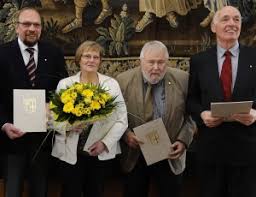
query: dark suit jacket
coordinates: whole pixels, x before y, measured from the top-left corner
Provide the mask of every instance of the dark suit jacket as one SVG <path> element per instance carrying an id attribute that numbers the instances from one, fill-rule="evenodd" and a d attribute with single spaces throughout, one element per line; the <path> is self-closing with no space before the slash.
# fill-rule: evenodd
<path id="1" fill-rule="evenodd" d="M 13 123 L 13 89 L 45 89 L 47 93 L 47 100 L 48 102 L 49 91 L 54 91 L 56 88 L 59 80 L 67 76 L 67 73 L 65 69 L 65 64 L 64 57 L 61 51 L 57 48 L 47 43 L 38 42 L 38 63 L 36 71 L 36 76 L 35 87 L 31 86 L 22 56 L 18 43 L 17 39 L 13 41 L 0 46 L 0 67 L 1 79 L 0 88 L 1 92 L 0 103 L 0 126 L 7 122 Z M 33 149 L 39 145 L 46 133 L 27 133 L 22 137 L 18 139 L 13 140 L 9 140 L 8 136 L 0 136 L 6 139 L 4 140 L 7 144 L 6 150 L 13 152 L 22 152 L 28 149 Z"/>
<path id="2" fill-rule="evenodd" d="M 162 118 L 167 130 L 171 142 L 178 140 L 184 142 L 188 147 L 191 142 L 195 130 L 195 124 L 190 117 L 186 116 L 185 108 L 187 89 L 188 74 L 183 71 L 176 69 L 172 68 L 168 68 L 166 74 L 164 78 L 165 88 L 165 95 L 166 103 L 164 115 Z M 141 72 L 140 67 L 127 71 L 119 75 L 117 79 L 119 83 L 127 106 L 127 110 L 130 114 L 128 114 L 128 130 L 137 126 L 144 124 L 140 119 L 133 116 L 132 114 L 143 119 L 144 119 L 144 107 L 143 84 L 143 78 Z M 121 162 L 123 170 L 127 172 L 131 171 L 134 167 L 136 163 L 139 156 L 140 150 L 129 148 L 124 142 L 120 144 L 122 149 Z"/>
<path id="3" fill-rule="evenodd" d="M 187 106 L 198 126 L 198 136 L 197 145 L 198 158 L 200 161 L 214 163 L 222 163 L 243 165 L 250 164 L 256 164 L 256 137 L 256 122 L 250 126 L 245 126 L 237 122 L 225 122 L 214 128 L 209 128 L 204 125 L 200 116 L 201 112 L 205 110 L 210 110 L 210 102 L 223 102 L 224 100 L 223 93 L 218 71 L 216 46 L 204 52 L 197 54 L 191 58 L 190 69 L 190 73 Z M 242 101 L 253 100 L 254 102 L 253 107 L 255 110 L 256 104 L 255 102 L 256 98 L 256 50 L 249 48 L 240 45 L 240 49 L 237 75 L 232 96 L 232 101 Z"/>

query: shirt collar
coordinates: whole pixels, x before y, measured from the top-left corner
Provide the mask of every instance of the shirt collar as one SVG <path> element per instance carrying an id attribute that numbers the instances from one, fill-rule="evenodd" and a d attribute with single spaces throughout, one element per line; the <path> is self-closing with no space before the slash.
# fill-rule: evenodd
<path id="1" fill-rule="evenodd" d="M 30 47 L 29 47 L 23 43 L 24 42 L 20 40 L 22 39 L 18 38 L 18 43 L 21 50 L 22 51 L 24 51 L 28 48 L 34 48 L 35 52 L 38 52 L 38 44 L 37 42 L 34 46 Z"/>
<path id="2" fill-rule="evenodd" d="M 239 52 L 239 45 L 238 40 L 233 47 L 229 49 L 229 50 L 233 57 L 234 55 L 234 57 L 238 56 Z M 223 48 L 219 45 L 217 45 L 217 50 L 219 55 L 220 53 L 220 57 L 223 57 L 225 53 L 225 52 L 228 50 Z"/>

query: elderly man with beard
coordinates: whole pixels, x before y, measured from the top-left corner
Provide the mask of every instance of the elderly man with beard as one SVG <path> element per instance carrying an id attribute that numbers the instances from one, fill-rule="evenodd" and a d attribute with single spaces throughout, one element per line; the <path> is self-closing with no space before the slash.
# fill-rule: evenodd
<path id="1" fill-rule="evenodd" d="M 185 109 L 188 75 L 186 72 L 173 68 L 168 67 L 168 60 L 169 56 L 167 48 L 162 42 L 156 41 L 150 41 L 143 46 L 140 56 L 140 66 L 131 70 L 125 72 L 116 77 L 119 83 L 127 106 L 128 116 L 128 128 L 122 138 L 122 149 L 121 162 L 122 168 L 127 174 L 125 179 L 124 196 L 127 197 L 133 196 L 138 197 L 148 197 L 150 178 L 153 178 L 157 185 L 160 197 L 178 197 L 180 192 L 181 180 L 181 174 L 184 169 L 185 162 L 184 157 L 187 148 L 192 140 L 193 133 L 195 130 L 195 125 L 191 118 L 186 114 Z M 170 153 L 168 159 L 161 161 L 149 166 L 147 166 L 139 147 L 140 139 L 133 133 L 133 128 L 147 122 L 158 118 L 162 118 L 170 139 L 173 144 L 169 149 Z M 147 90 L 150 85 L 152 98 L 151 107 L 153 112 L 150 117 L 148 114 L 149 105 L 145 99 Z M 182 165 L 175 169 L 171 162 L 180 160 Z"/>
<path id="2" fill-rule="evenodd" d="M 47 43 L 39 42 L 42 28 L 40 15 L 34 8 L 24 8 L 18 13 L 16 27 L 17 39 L 13 41 L 0 46 L 0 66 L 1 78 L 0 89 L 1 93 L 0 102 L 0 117 L 1 137 L 4 137 L 6 154 L 5 163 L 5 197 L 18 197 L 22 196 L 24 176 L 28 178 L 29 188 L 31 197 L 47 197 L 47 166 L 50 153 L 49 147 L 45 145 L 34 160 L 32 158 L 45 137 L 46 133 L 27 133 L 13 125 L 13 89 L 45 89 L 48 101 L 49 91 L 55 91 L 59 80 L 67 75 L 65 68 L 65 63 L 63 54 L 59 49 Z"/>

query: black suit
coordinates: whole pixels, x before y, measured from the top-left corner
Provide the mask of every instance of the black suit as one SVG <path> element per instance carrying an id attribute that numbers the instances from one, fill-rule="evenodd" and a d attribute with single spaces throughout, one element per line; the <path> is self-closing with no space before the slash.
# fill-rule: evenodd
<path id="1" fill-rule="evenodd" d="M 250 126 L 246 126 L 236 122 L 225 122 L 214 128 L 210 128 L 205 126 L 200 116 L 201 112 L 206 110 L 210 110 L 210 102 L 224 102 L 223 92 L 218 71 L 217 54 L 216 46 L 204 52 L 197 54 L 191 58 L 190 69 L 190 74 L 188 96 L 187 106 L 193 118 L 197 122 L 198 130 L 197 151 L 198 159 L 202 165 L 199 169 L 209 169 L 203 172 L 204 177 L 203 184 L 207 183 L 211 182 L 212 188 L 207 188 L 207 186 L 203 185 L 205 190 L 209 189 L 209 193 L 212 193 L 212 196 L 236 196 L 232 194 L 233 190 L 239 190 L 237 195 L 246 194 L 245 196 L 252 196 L 256 193 L 250 190 L 256 186 L 256 182 L 252 175 L 256 175 L 256 127 L 255 123 Z M 242 46 L 240 46 L 239 60 L 238 63 L 237 75 L 232 95 L 232 101 L 243 101 L 254 100 L 253 108 L 256 109 L 256 57 L 255 59 L 256 50 Z M 224 188 L 219 188 L 218 191 L 213 192 L 215 186 L 213 181 L 217 177 L 211 177 L 215 175 L 219 177 L 228 187 L 228 191 Z M 235 180 L 241 178 L 244 174 L 241 172 L 250 169 L 244 180 L 239 180 L 245 185 L 242 187 L 238 187 Z M 226 168 L 229 172 L 225 176 L 222 173 Z M 218 172 L 218 175 L 212 174 L 210 169 L 213 171 Z M 239 176 L 235 177 L 238 171 Z M 223 190 L 225 193 L 218 193 Z M 210 194 L 206 196 L 211 196 Z"/>
<path id="2" fill-rule="evenodd" d="M 13 123 L 13 89 L 45 89 L 47 96 L 46 100 L 48 101 L 49 91 L 54 91 L 59 80 L 67 76 L 67 73 L 65 69 L 65 64 L 64 57 L 61 51 L 52 45 L 45 43 L 38 42 L 38 62 L 36 72 L 35 86 L 33 88 L 30 82 L 20 49 L 18 44 L 18 40 L 17 40 L 5 44 L 0 47 L 0 70 L 2 81 L 0 84 L 1 95 L 0 100 L 0 122 L 1 128 L 4 123 Z M 21 162 L 25 169 L 29 164 L 28 161 L 31 161 L 31 158 L 46 135 L 45 133 L 28 133 L 20 138 L 11 141 L 8 137 L 2 134 L 5 139 L 5 148 L 7 155 L 7 179 L 10 180 L 9 176 L 17 170 L 21 172 L 17 172 L 16 176 L 23 176 L 23 171 L 12 165 Z M 46 164 L 41 165 L 43 161 L 47 161 L 42 157 L 47 157 L 50 155 L 48 146 L 44 146 L 42 150 L 36 159 L 36 160 L 29 168 L 35 171 L 42 171 L 40 175 L 44 176 Z M 36 184 L 37 180 L 31 180 Z M 40 180 L 44 180 L 42 176 L 39 180 Z M 16 181 L 12 180 L 12 185 Z M 7 191 L 8 189 L 8 180 L 7 182 Z M 14 170 L 10 168 L 16 168 Z"/>

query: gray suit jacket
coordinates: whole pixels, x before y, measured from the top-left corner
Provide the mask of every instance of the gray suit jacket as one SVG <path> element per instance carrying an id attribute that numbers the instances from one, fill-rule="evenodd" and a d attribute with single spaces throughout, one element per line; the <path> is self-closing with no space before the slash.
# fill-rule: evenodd
<path id="1" fill-rule="evenodd" d="M 191 118 L 187 116 L 185 109 L 187 90 L 188 75 L 186 72 L 173 68 L 168 68 L 166 74 L 164 78 L 165 84 L 165 95 L 166 103 L 164 115 L 162 118 L 168 132 L 171 142 L 176 142 L 174 141 L 179 140 L 185 143 L 187 147 L 188 147 L 192 140 L 193 134 L 196 128 L 194 123 Z M 138 67 L 131 70 L 125 72 L 118 75 L 117 79 L 119 83 L 127 106 L 127 111 L 133 115 L 128 114 L 128 129 L 126 132 L 130 129 L 143 124 L 143 123 L 140 119 L 133 116 L 134 115 L 144 119 L 143 84 L 143 78 L 141 73 L 141 69 L 142 68 Z M 125 172 L 130 172 L 134 167 L 138 159 L 140 153 L 140 149 L 133 149 L 127 146 L 125 142 L 121 143 L 122 152 L 121 159 L 121 163 L 122 167 Z M 176 169 L 179 174 L 184 170 L 185 164 L 185 155 L 179 159 L 182 165 Z M 170 165 L 174 172 L 173 166 Z M 169 163 L 171 164 L 171 160 Z"/>

